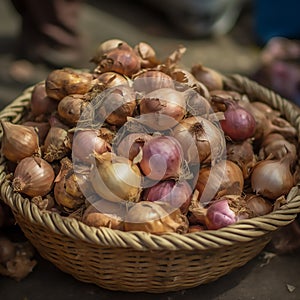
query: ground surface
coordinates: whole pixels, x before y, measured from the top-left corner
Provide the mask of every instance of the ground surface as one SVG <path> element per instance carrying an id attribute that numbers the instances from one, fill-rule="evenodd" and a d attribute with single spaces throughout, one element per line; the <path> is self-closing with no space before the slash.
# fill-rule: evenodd
<path id="1" fill-rule="evenodd" d="M 135 44 L 140 41 L 146 41 L 151 44 L 160 56 L 165 56 L 173 51 L 179 44 L 183 44 L 188 49 L 182 60 L 182 65 L 188 68 L 195 63 L 202 63 L 226 73 L 238 73 L 248 75 L 252 74 L 259 64 L 259 48 L 255 42 L 250 11 L 244 13 L 234 29 L 228 35 L 206 39 L 188 39 L 179 34 L 160 11 L 150 7 L 140 6 L 137 1 L 131 1 L 111 0 L 101 4 L 96 1 L 89 1 L 83 6 L 82 13 L 81 27 L 83 32 L 87 37 L 87 55 L 91 57 L 96 46 L 101 42 L 110 38 L 120 38 L 131 44 Z M 300 299 L 300 254 L 271 257 L 271 261 L 265 260 L 264 252 L 243 267 L 212 283 L 187 290 L 156 295 L 146 294 L 133 294 L 121 292 L 112 292 L 90 284 L 81 283 L 69 275 L 62 272 L 48 262 L 38 257 L 38 264 L 30 276 L 18 283 L 10 279 L 0 277 L 0 299 L 11 300 L 86 299 L 84 300 L 103 299 L 119 300 L 124 299 L 154 299 L 158 300 L 201 299 L 219 300 L 246 299 L 278 300 L 285 299 Z M 13 51 L 19 23 L 19 18 L 8 0 L 1 0 L 0 8 L 0 107 L 4 107 L 21 93 L 23 89 L 38 81 L 43 80 L 50 70 L 43 66 L 35 66 L 34 73 L 29 76 L 25 75 L 17 80 L 11 75 L 11 67 L 13 60 Z"/>

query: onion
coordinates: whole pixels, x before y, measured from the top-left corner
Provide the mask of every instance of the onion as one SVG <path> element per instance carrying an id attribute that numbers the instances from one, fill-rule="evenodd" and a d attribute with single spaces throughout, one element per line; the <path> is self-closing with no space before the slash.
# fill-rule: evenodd
<path id="1" fill-rule="evenodd" d="M 31 197 L 38 196 L 43 196 L 50 192 L 53 186 L 54 178 L 55 175 L 52 166 L 46 161 L 39 157 L 26 157 L 19 162 L 15 170 L 14 174 L 14 178 L 12 184 L 14 191 L 20 192 L 25 194 Z"/>
<path id="2" fill-rule="evenodd" d="M 240 167 L 243 173 L 243 175 L 245 179 L 249 177 L 251 172 L 257 161 L 256 156 L 254 152 L 252 144 L 249 140 L 245 140 L 245 141 L 238 143 L 227 142 L 226 146 L 227 152 L 227 160 L 233 161 L 235 163 Z"/>
<path id="3" fill-rule="evenodd" d="M 72 158 L 73 162 L 77 163 L 91 163 L 94 157 L 94 153 L 101 154 L 108 151 L 111 151 L 111 147 L 109 143 L 107 143 L 104 139 L 99 136 L 99 130 L 86 129 L 84 130 L 77 130 L 74 135 L 72 145 Z"/>
<path id="4" fill-rule="evenodd" d="M 222 130 L 221 130 L 214 124 L 210 121 L 202 117 L 199 116 L 195 117 L 191 117 L 183 119 L 173 130 L 173 135 L 180 143 L 184 153 L 184 157 L 188 163 L 193 164 L 206 163 L 215 162 L 221 159 L 226 149 L 226 145 Z"/>
<path id="5" fill-rule="evenodd" d="M 152 202 L 146 201 L 142 201 L 135 204 L 129 211 L 126 216 L 124 226 L 125 231 L 142 231 L 155 234 L 163 234 L 173 232 L 177 233 L 182 234 L 186 233 L 188 229 L 188 223 L 187 218 L 183 215 L 179 209 L 175 209 L 165 202 L 158 202 L 160 201 Z"/>
<path id="6" fill-rule="evenodd" d="M 152 201 L 161 201 L 169 203 L 172 207 L 176 208 L 180 208 L 183 214 L 187 213 L 190 203 L 192 194 L 192 190 L 190 186 L 187 181 L 164 180 L 166 181 L 161 181 L 150 187 L 145 189 L 142 196 L 143 200 L 154 202 Z"/>
<path id="7" fill-rule="evenodd" d="M 214 230 L 222 228 L 230 225 L 235 223 L 239 220 L 249 218 L 250 214 L 248 210 L 244 201 L 238 196 L 227 195 L 220 198 L 211 202 L 211 203 L 208 207 L 206 212 L 205 223 L 208 229 Z"/>
<path id="8" fill-rule="evenodd" d="M 200 169 L 195 188 L 199 191 L 199 197 L 201 202 L 206 204 L 210 202 L 214 198 L 219 198 L 222 196 L 230 194 L 233 195 L 241 195 L 243 191 L 244 185 L 244 179 L 243 174 L 241 170 L 238 165 L 231 161 L 227 160 L 223 160 L 211 167 L 204 167 Z"/>
<path id="9" fill-rule="evenodd" d="M 153 129 L 160 131 L 167 130 L 173 127 L 180 121 L 185 117 L 186 111 L 185 94 L 174 89 L 170 88 L 161 88 L 147 94 L 141 99 L 139 107 L 140 107 L 140 118 L 144 125 L 148 126 Z"/>
<path id="10" fill-rule="evenodd" d="M 116 153 L 121 156 L 128 158 L 129 160 L 133 160 L 139 153 L 144 144 L 152 138 L 152 136 L 146 133 L 130 133 L 123 137 L 116 147 Z"/>
<path id="11" fill-rule="evenodd" d="M 294 185 L 294 178 L 290 170 L 291 158 L 289 155 L 287 155 L 280 160 L 276 159 L 268 159 L 258 162 L 254 168 L 251 175 L 251 184 L 253 192 L 264 197 L 266 197 L 272 200 L 276 200 L 279 196 L 286 195 Z"/>
<path id="12" fill-rule="evenodd" d="M 126 211 L 127 211 L 126 206 L 121 203 L 117 203 L 109 201 L 102 199 L 98 199 L 95 203 L 91 204 L 84 212 L 82 218 L 82 222 L 90 226 L 97 227 L 105 227 L 120 230 L 124 230 L 124 222 Z"/>
<path id="13" fill-rule="evenodd" d="M 128 201 L 136 202 L 139 201 L 141 189 L 141 185 L 142 177 L 139 168 L 129 160 L 123 157 L 114 154 L 110 152 L 106 152 L 100 155 L 95 155 L 96 164 L 92 166 L 90 177 L 91 182 L 94 189 L 99 196 L 107 200 L 115 202 Z"/>
<path id="14" fill-rule="evenodd" d="M 163 72 L 158 70 L 146 70 L 135 75 L 134 78 L 133 83 L 133 87 L 135 91 L 140 92 L 146 94 L 158 89 L 163 88 L 175 88 L 173 80 L 170 76 Z"/>
<path id="15" fill-rule="evenodd" d="M 231 140 L 236 141 L 243 141 L 249 138 L 253 137 L 256 129 L 256 123 L 254 118 L 251 113 L 241 106 L 235 101 L 231 99 L 217 98 L 215 96 L 214 101 L 219 101 L 225 104 L 226 108 L 224 114 L 225 120 L 220 120 L 220 124 L 224 132 Z"/>
<path id="16" fill-rule="evenodd" d="M 222 90 L 223 88 L 223 82 L 222 75 L 218 72 L 217 71 L 210 68 L 204 66 L 200 64 L 197 64 L 192 67 L 191 72 L 195 77 L 198 80 L 206 86 L 208 90 Z"/>
<path id="17" fill-rule="evenodd" d="M 183 152 L 181 146 L 178 141 L 174 138 L 169 136 L 156 136 L 151 139 L 144 144 L 143 149 L 143 153 L 142 158 L 140 162 L 140 167 L 143 173 L 149 178 L 153 180 L 162 180 L 172 178 L 178 178 L 182 172 L 183 156 Z"/>
<path id="18" fill-rule="evenodd" d="M 135 93 L 131 87 L 124 85 L 108 89 L 105 91 L 106 93 L 104 96 L 103 101 L 96 113 L 99 113 L 103 119 L 107 121 L 110 124 L 120 126 L 126 123 L 128 117 L 132 116 L 136 107 Z"/>
<path id="19" fill-rule="evenodd" d="M 33 116 L 38 116 L 52 113 L 57 107 L 57 101 L 54 100 L 47 96 L 45 85 L 45 81 L 40 83 L 36 84 L 32 92 L 30 102 L 30 109 Z"/>
<path id="20" fill-rule="evenodd" d="M 258 216 L 262 216 L 267 214 L 271 212 L 273 209 L 272 203 L 269 200 L 257 195 L 251 194 L 247 194 L 246 193 L 245 198 L 246 205 L 251 212 L 252 212 L 254 217 Z"/>

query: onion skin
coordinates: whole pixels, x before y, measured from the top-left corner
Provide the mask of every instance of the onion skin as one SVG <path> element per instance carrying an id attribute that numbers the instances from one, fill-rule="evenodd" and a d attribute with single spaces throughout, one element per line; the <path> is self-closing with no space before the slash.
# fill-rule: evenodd
<path id="1" fill-rule="evenodd" d="M 90 176 L 91 183 L 95 191 L 98 195 L 106 200 L 117 202 L 127 201 L 132 202 L 136 202 L 140 200 L 142 176 L 139 168 L 129 160 L 123 157 L 114 154 L 110 152 L 106 152 L 100 155 L 95 155 L 96 164 L 92 166 L 92 170 Z"/>
<path id="2" fill-rule="evenodd" d="M 289 155 L 287 155 L 279 160 L 268 159 L 258 162 L 254 168 L 251 175 L 251 185 L 253 192 L 264 197 L 274 200 L 283 195 L 286 195 L 294 185 L 294 178 L 290 170 L 290 165 L 291 159 Z"/>
<path id="3" fill-rule="evenodd" d="M 231 194 L 232 195 L 241 195 L 243 191 L 244 185 L 244 179 L 243 174 L 241 170 L 237 164 L 228 160 L 224 160 L 219 162 L 212 167 L 204 167 L 200 169 L 199 173 L 195 187 L 199 192 L 199 198 L 202 203 L 208 203 L 214 198 L 219 198 L 225 195 Z"/>
<path id="4" fill-rule="evenodd" d="M 174 138 L 170 136 L 158 136 L 153 138 L 144 144 L 143 149 L 143 155 L 142 159 L 139 164 L 142 171 L 149 179 L 156 180 L 162 180 L 172 178 L 178 178 L 181 173 L 181 171 L 183 160 L 183 154 L 181 146 L 178 141 Z"/>
<path id="5" fill-rule="evenodd" d="M 89 206 L 85 211 L 82 218 L 82 222 L 90 226 L 97 227 L 97 228 L 101 227 L 112 228 L 110 229 L 120 230 L 124 231 L 124 221 L 126 210 L 125 206 L 120 203 L 115 203 L 110 201 L 106 201 L 101 198 L 94 203 Z"/>
<path id="6" fill-rule="evenodd" d="M 27 126 L 16 124 L 11 123 L 7 121 L 1 121 L 1 123 L 3 130 L 2 148 L 1 150 L 3 154 L 9 161 L 14 162 L 18 162 L 24 158 L 40 153 L 39 140 L 38 135 L 34 127 Z"/>
<path id="7" fill-rule="evenodd" d="M 15 170 L 14 174 L 14 178 L 12 184 L 14 191 L 20 192 L 27 195 L 31 197 L 38 196 L 43 196 L 49 193 L 52 189 L 54 181 L 54 171 L 51 165 L 46 161 L 39 157 L 26 157 L 19 162 Z"/>
<path id="8" fill-rule="evenodd" d="M 142 231 L 150 233 L 159 235 L 167 233 L 174 233 L 185 234 L 188 230 L 188 222 L 187 218 L 183 215 L 179 209 L 175 209 L 171 207 L 167 203 L 158 201 L 154 202 L 142 201 L 135 204 L 128 212 L 125 219 L 124 228 L 125 231 Z"/>
<path id="9" fill-rule="evenodd" d="M 262 216 L 272 212 L 273 208 L 272 202 L 260 196 L 251 194 L 247 194 L 245 197 L 245 199 L 246 205 L 253 214 L 254 217 L 258 216 Z"/>
<path id="10" fill-rule="evenodd" d="M 181 212 L 186 215 L 191 201 L 192 194 L 192 190 L 189 184 L 185 181 L 180 181 L 176 182 L 175 180 L 164 180 L 166 181 L 161 181 L 151 187 L 147 188 L 143 191 L 143 197 L 142 197 L 144 201 L 149 201 L 153 202 L 156 201 L 160 201 L 169 203 L 172 207 L 176 208 L 180 208 Z"/>

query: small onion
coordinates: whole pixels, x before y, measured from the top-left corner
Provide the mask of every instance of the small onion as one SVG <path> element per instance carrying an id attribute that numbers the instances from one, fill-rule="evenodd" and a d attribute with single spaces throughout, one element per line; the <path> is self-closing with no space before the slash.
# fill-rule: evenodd
<path id="1" fill-rule="evenodd" d="M 223 82 L 222 75 L 218 72 L 217 71 L 199 64 L 192 66 L 191 72 L 195 77 L 198 80 L 206 86 L 208 90 L 222 90 L 223 88 Z"/>
<path id="2" fill-rule="evenodd" d="M 166 130 L 171 128 L 175 126 L 179 122 L 183 119 L 186 113 L 186 105 L 184 93 L 171 88 L 162 88 L 153 91 L 147 94 L 141 99 L 139 107 L 140 107 L 140 118 L 144 125 L 148 126 L 153 129 L 160 131 Z"/>
<path id="3" fill-rule="evenodd" d="M 79 94 L 83 95 L 91 90 L 94 84 L 93 79 L 93 75 L 87 72 L 82 71 L 78 71 L 68 68 L 64 68 L 62 69 L 57 69 L 50 72 L 45 81 L 46 92 L 49 97 L 59 101 L 68 95 L 73 94 Z"/>
<path id="4" fill-rule="evenodd" d="M 111 146 L 104 139 L 99 136 L 100 134 L 98 130 L 84 129 L 86 130 L 78 130 L 74 135 L 72 145 L 72 159 L 74 162 L 85 163 L 91 163 L 95 153 L 99 154 L 99 155 L 103 153 L 111 150 Z"/>
<path id="5" fill-rule="evenodd" d="M 57 101 L 54 100 L 47 96 L 45 85 L 45 81 L 35 85 L 35 86 L 32 92 L 30 102 L 30 110 L 33 116 L 38 116 L 46 114 L 49 114 L 56 110 L 57 106 Z"/>
<path id="6" fill-rule="evenodd" d="M 190 186 L 187 181 L 164 180 L 166 181 L 161 181 L 150 187 L 145 189 L 142 196 L 143 200 L 152 202 L 156 201 L 160 201 L 169 203 L 172 207 L 176 208 L 180 208 L 181 212 L 186 215 L 191 201 L 192 191 Z"/>
<path id="7" fill-rule="evenodd" d="M 116 155 L 110 152 L 106 152 L 100 155 L 95 155 L 96 164 L 93 165 L 90 177 L 91 182 L 94 189 L 99 196 L 107 200 L 115 202 L 128 201 L 136 202 L 139 201 L 141 189 L 141 185 L 142 177 L 139 168 L 126 158 Z"/>
<path id="8" fill-rule="evenodd" d="M 126 123 L 128 117 L 132 116 L 136 107 L 135 93 L 131 87 L 127 86 L 118 86 L 108 90 L 106 95 L 104 97 L 103 104 L 98 111 L 99 115 L 104 119 L 110 124 L 120 126 Z"/>
<path id="9" fill-rule="evenodd" d="M 179 209 L 175 209 L 171 207 L 168 203 L 156 201 L 156 202 L 142 201 L 135 204 L 128 212 L 125 219 L 124 228 L 125 231 L 142 231 L 154 234 L 163 234 L 173 232 L 183 234 L 188 231 L 188 223 L 187 218 L 183 215 Z"/>
<path id="10" fill-rule="evenodd" d="M 225 104 L 226 108 L 224 114 L 225 120 L 220 120 L 220 124 L 224 132 L 231 140 L 236 141 L 243 141 L 254 136 L 256 128 L 256 124 L 255 119 L 251 113 L 241 106 L 235 101 L 231 99 L 224 99 L 220 101 Z M 221 99 L 223 98 L 218 98 Z"/>
<path id="11" fill-rule="evenodd" d="M 287 155 L 280 160 L 276 159 L 268 159 L 258 162 L 254 168 L 251 175 L 251 185 L 253 192 L 264 197 L 274 200 L 283 195 L 286 195 L 294 185 L 294 178 L 290 170 L 291 158 L 289 155 Z"/>
<path id="12" fill-rule="evenodd" d="M 98 84 L 103 87 L 103 89 L 111 88 L 114 87 L 122 85 L 129 85 L 130 81 L 128 80 L 130 79 L 118 73 L 114 72 L 105 72 L 103 73 L 102 73 L 97 76 Z"/>
<path id="13" fill-rule="evenodd" d="M 101 227 L 105 227 L 118 230 L 124 230 L 124 222 L 126 211 L 127 211 L 126 206 L 121 203 L 116 203 L 102 199 L 98 199 L 95 203 L 92 204 L 85 210 L 82 218 L 82 222 L 90 226 L 97 227 L 97 228 Z"/>
<path id="14" fill-rule="evenodd" d="M 141 67 L 144 68 L 149 68 L 157 66 L 159 63 L 158 59 L 157 58 L 155 50 L 147 43 L 143 42 L 139 42 L 138 44 L 134 46 L 134 50 L 136 54 L 140 57 Z"/>
<path id="15" fill-rule="evenodd" d="M 270 200 L 264 198 L 260 196 L 252 194 L 246 194 L 245 197 L 246 206 L 247 206 L 249 210 L 253 213 L 253 216 L 261 216 L 265 215 L 269 213 L 273 210 L 273 206 Z"/>
<path id="16" fill-rule="evenodd" d="M 142 150 L 143 152 L 142 159 L 140 162 L 140 167 L 143 173 L 149 178 L 153 180 L 162 180 L 172 178 L 179 178 L 182 171 L 183 157 L 183 152 L 181 146 L 178 141 L 174 138 L 170 136 L 156 136 L 151 139 L 145 143 Z"/>
<path id="17" fill-rule="evenodd" d="M 7 121 L 1 121 L 3 131 L 2 146 L 1 150 L 3 154 L 9 161 L 14 162 L 18 162 L 24 158 L 36 154 L 40 154 L 39 140 L 37 132 L 34 127 L 26 126 L 18 124 L 14 124 Z"/>
<path id="18" fill-rule="evenodd" d="M 144 70 L 134 76 L 133 85 L 134 90 L 138 92 L 144 93 L 146 94 L 158 89 L 163 88 L 175 88 L 174 83 L 172 78 L 167 74 L 161 71 L 157 70 Z"/>
<path id="19" fill-rule="evenodd" d="M 39 157 L 26 157 L 19 162 L 15 170 L 14 174 L 14 178 L 12 184 L 14 191 L 20 192 L 25 194 L 31 197 L 38 196 L 43 196 L 50 192 L 53 186 L 54 178 L 55 175 L 52 166 L 46 161 Z"/>
<path id="20" fill-rule="evenodd" d="M 244 179 L 243 174 L 241 170 L 238 165 L 231 161 L 227 160 L 223 160 L 211 167 L 207 166 L 200 169 L 195 187 L 199 192 L 199 196 L 202 203 L 208 203 L 214 198 L 219 198 L 222 196 L 230 194 L 233 195 L 241 195 L 243 191 L 244 185 Z"/>
<path id="21" fill-rule="evenodd" d="M 222 130 L 210 121 L 200 116 L 184 118 L 173 130 L 172 134 L 179 142 L 183 150 L 184 156 L 187 162 L 191 164 L 208 163 L 212 161 L 215 162 L 221 159 L 226 149 L 226 145 Z"/>
<path id="22" fill-rule="evenodd" d="M 146 133 L 130 133 L 123 137 L 122 139 L 118 144 L 116 147 L 116 153 L 120 156 L 122 156 L 128 158 L 129 160 L 133 160 L 139 153 L 144 144 L 152 138 L 152 136 Z"/>

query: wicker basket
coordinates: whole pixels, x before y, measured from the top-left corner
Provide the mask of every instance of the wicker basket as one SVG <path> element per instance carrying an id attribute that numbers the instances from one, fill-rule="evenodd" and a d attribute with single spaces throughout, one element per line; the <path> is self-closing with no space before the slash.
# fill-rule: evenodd
<path id="1" fill-rule="evenodd" d="M 80 281 L 93 283 L 108 289 L 135 292 L 141 291 L 157 293 L 190 288 L 213 281 L 235 269 L 245 264 L 261 252 L 277 229 L 292 222 L 300 211 L 300 199 L 298 186 L 294 187 L 287 197 L 287 203 L 278 210 L 264 216 L 241 221 L 236 224 L 219 230 L 190 233 L 185 235 L 173 234 L 167 234 L 159 236 L 142 232 L 123 232 L 106 228 L 97 229 L 88 226 L 72 218 L 65 218 L 56 213 L 51 213 L 40 210 L 27 199 L 13 191 L 4 171 L 6 160 L 1 156 L 0 169 L 1 197 L 12 209 L 17 222 L 28 239 L 35 247 L 42 257 L 51 262 L 63 271 L 72 275 Z M 244 77 L 237 75 L 224 78 L 225 85 L 231 89 L 245 93 L 253 100 L 258 100 L 264 102 L 281 111 L 283 115 L 297 130 L 300 141 L 300 110 L 292 104 L 271 91 Z M 31 94 L 32 88 L 29 88 L 19 97 L 0 113 L 0 118 L 9 120 L 15 123 L 19 122 L 28 105 Z"/>

